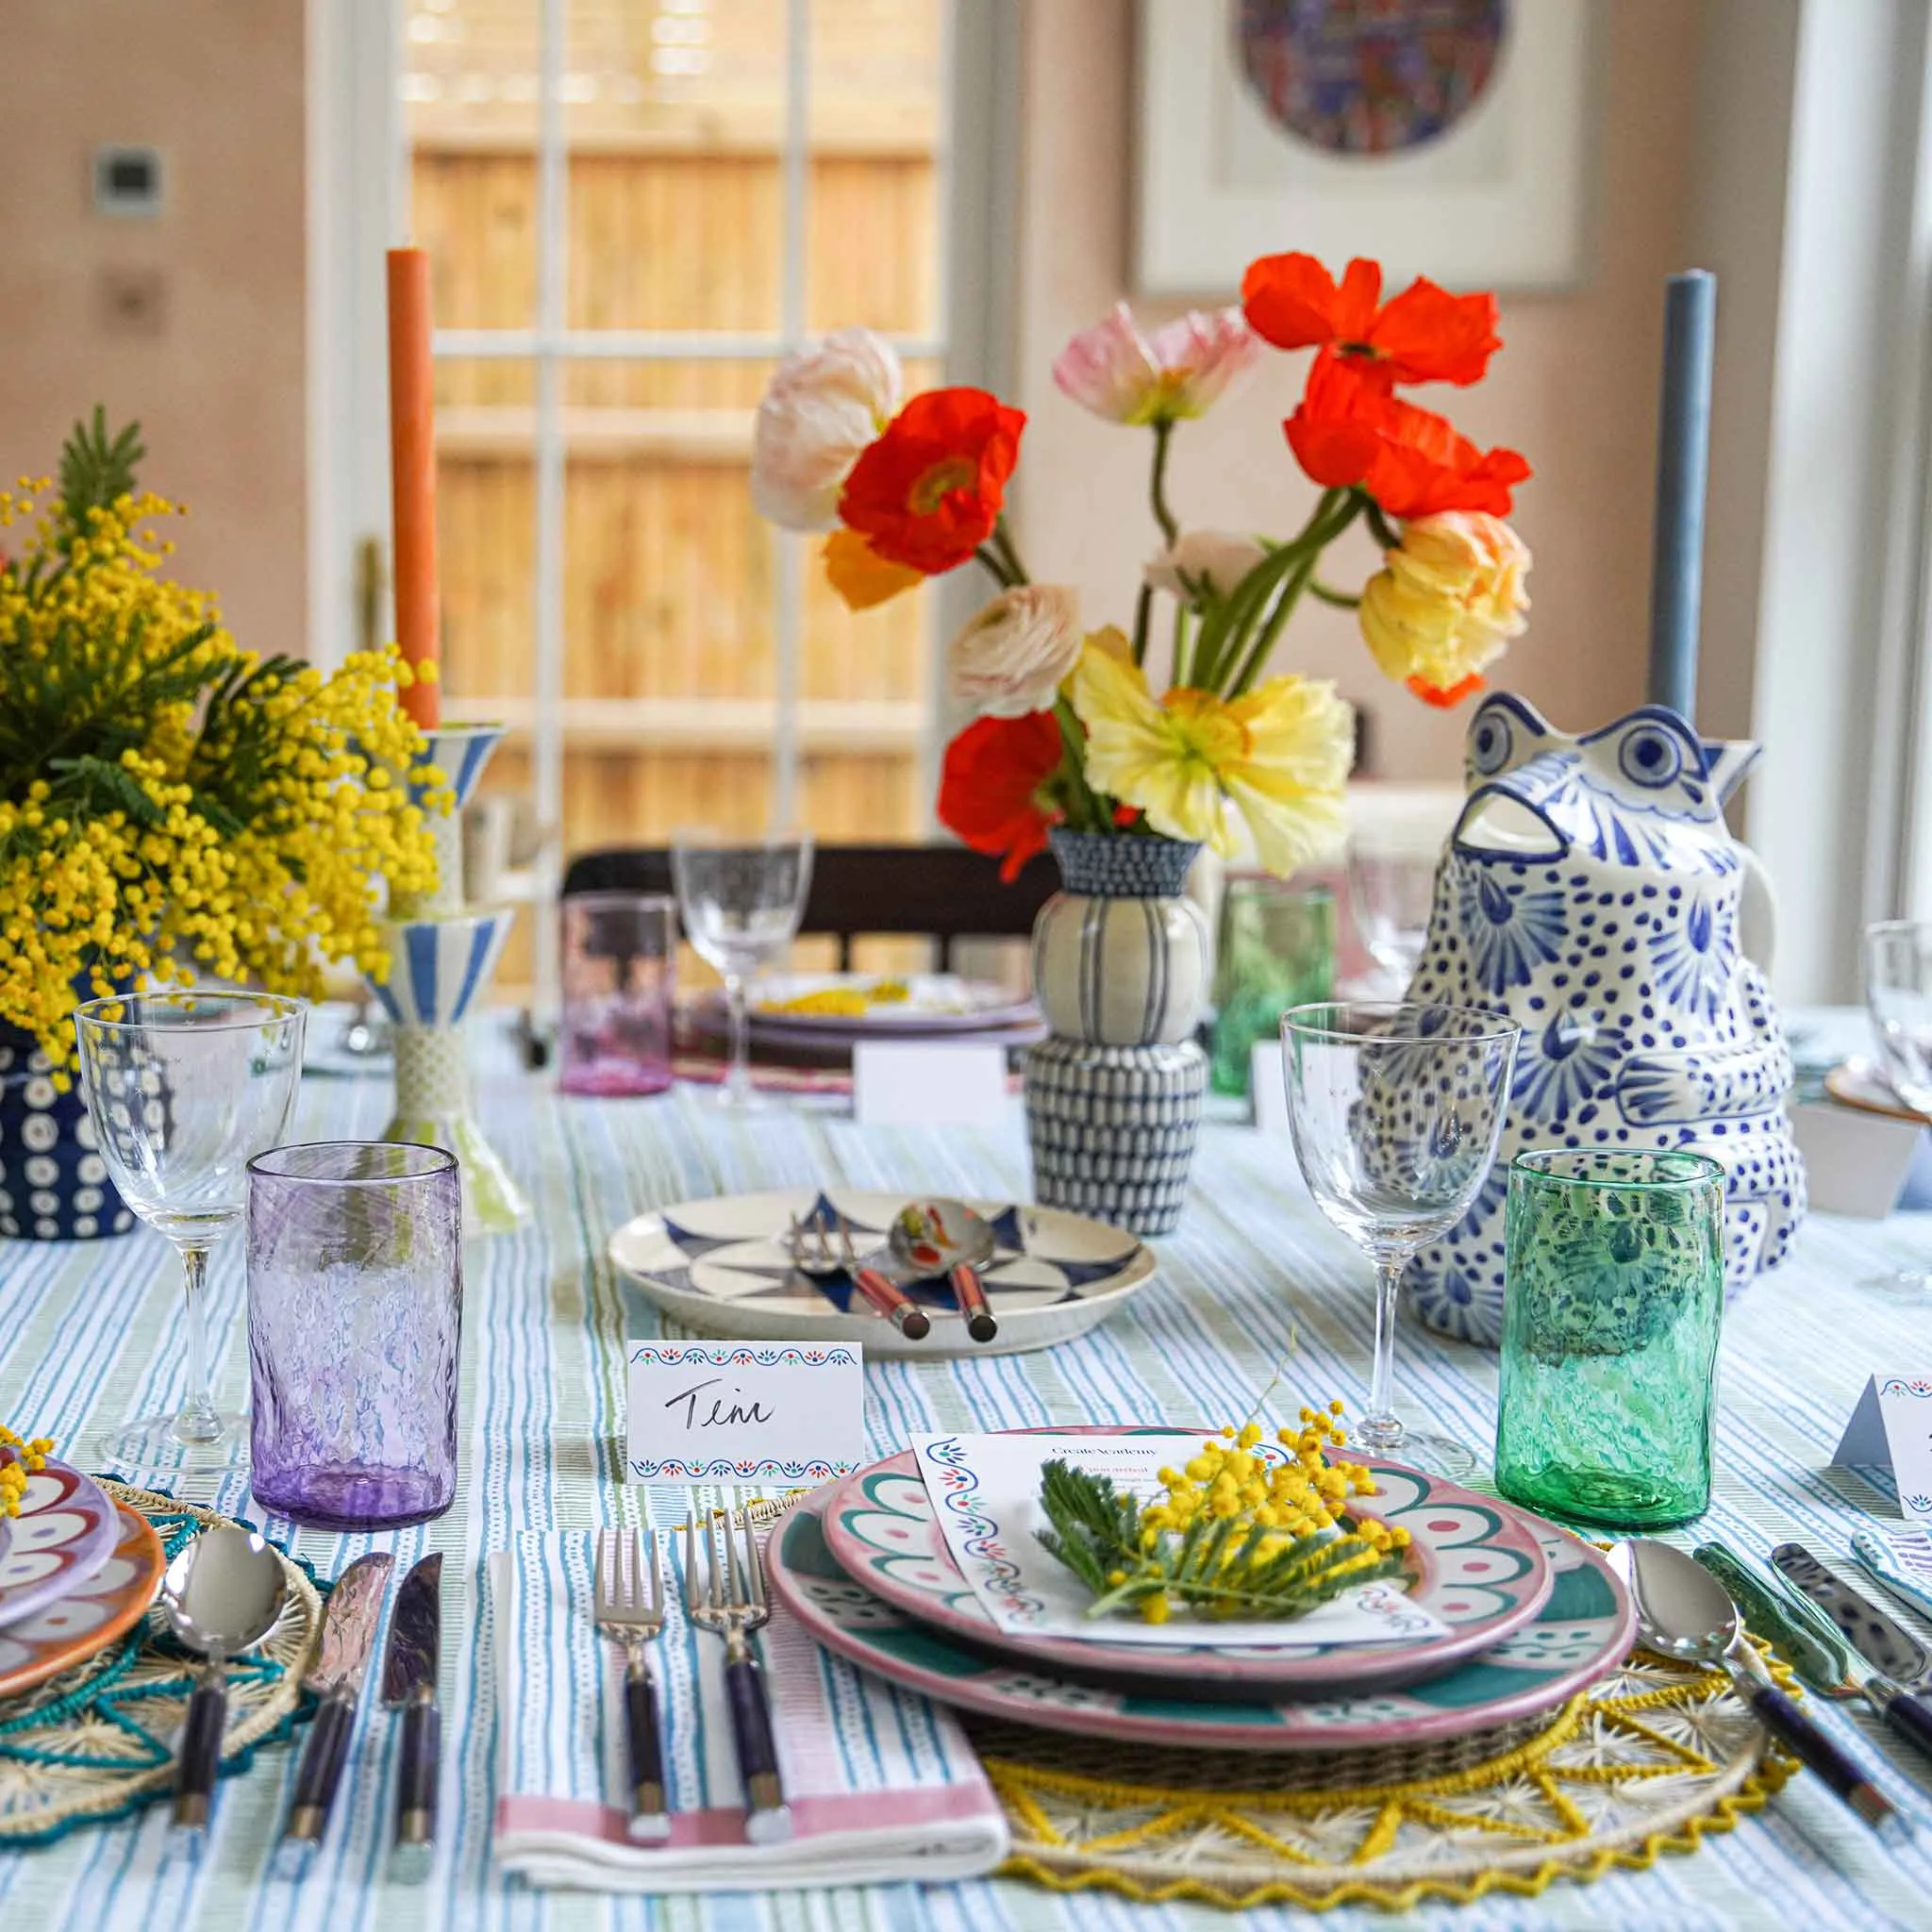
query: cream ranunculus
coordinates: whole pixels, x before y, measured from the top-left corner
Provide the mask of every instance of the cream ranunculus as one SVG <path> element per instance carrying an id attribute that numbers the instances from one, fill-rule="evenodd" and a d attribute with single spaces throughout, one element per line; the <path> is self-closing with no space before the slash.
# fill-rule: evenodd
<path id="1" fill-rule="evenodd" d="M 1224 531 L 1201 530 L 1183 533 L 1173 545 L 1158 553 L 1143 568 L 1143 580 L 1148 586 L 1190 604 L 1224 601 L 1268 552 L 1266 546 L 1255 539 Z"/>
<path id="2" fill-rule="evenodd" d="M 1363 588 L 1358 615 L 1362 634 L 1380 670 L 1432 703 L 1452 704 L 1480 686 L 1482 673 L 1526 626 L 1527 597 L 1524 582 L 1532 560 L 1528 549 L 1506 522 L 1484 512 L 1452 510 L 1405 524 L 1400 547 L 1385 552 L 1385 567 Z"/>
<path id="3" fill-rule="evenodd" d="M 894 349 L 867 328 L 849 328 L 830 335 L 818 347 L 789 358 L 774 374 L 756 414 L 751 478 L 754 502 L 760 514 L 779 526 L 801 531 L 825 531 L 838 525 L 838 504 L 845 480 L 862 451 L 877 438 L 899 410 L 903 392 L 902 370 Z"/>
<path id="4" fill-rule="evenodd" d="M 1008 589 L 991 600 L 953 639 L 947 649 L 947 680 L 954 698 L 983 715 L 1010 718 L 1052 708 L 1060 682 L 1073 668 L 1081 649 L 1075 593 L 1061 587 L 1030 584 Z"/>
<path id="5" fill-rule="evenodd" d="M 1262 866 L 1279 876 L 1339 853 L 1345 838 L 1344 789 L 1354 747 L 1353 713 L 1328 682 L 1291 675 L 1273 677 L 1239 698 L 1225 699 L 1210 691 L 1176 687 L 1157 702 L 1140 667 L 1090 645 L 1079 660 L 1073 683 L 1073 704 L 1088 734 L 1084 772 L 1091 786 L 1143 811 L 1150 828 L 1172 838 L 1207 841 L 1224 857 L 1236 847 L 1225 808 L 1230 802 L 1245 819 Z"/>

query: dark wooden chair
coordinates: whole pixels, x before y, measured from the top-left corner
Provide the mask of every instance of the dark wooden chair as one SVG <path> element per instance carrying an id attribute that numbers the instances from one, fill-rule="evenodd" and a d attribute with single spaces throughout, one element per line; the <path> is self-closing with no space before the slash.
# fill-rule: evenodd
<path id="1" fill-rule="evenodd" d="M 1059 887 L 1058 866 L 1044 853 L 1033 858 L 1010 885 L 1000 881 L 998 861 L 956 844 L 817 845 L 801 933 L 837 937 L 841 970 L 850 970 L 853 939 L 876 935 L 929 936 L 937 942 L 939 970 L 951 970 L 954 941 L 965 938 L 1028 936 L 1040 909 Z M 580 855 L 569 862 L 562 895 L 611 890 L 669 893 L 674 891 L 668 848 L 611 848 Z"/>

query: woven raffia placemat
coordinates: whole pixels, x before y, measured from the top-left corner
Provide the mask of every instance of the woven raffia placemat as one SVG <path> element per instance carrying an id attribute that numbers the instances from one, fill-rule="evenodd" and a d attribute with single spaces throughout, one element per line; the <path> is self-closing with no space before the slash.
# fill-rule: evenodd
<path id="1" fill-rule="evenodd" d="M 1104 1890 L 1141 1901 L 1193 1900 L 1236 1909 L 1283 1902 L 1318 1909 L 1349 1903 L 1407 1909 L 1424 1898 L 1468 1902 L 1496 1889 L 1532 1896 L 1558 1879 L 1587 1881 L 1614 1867 L 1643 1868 L 1662 1851 L 1692 1851 L 1705 1832 L 1728 1829 L 1784 1783 L 1796 1764 L 1770 1740 L 1723 1674 L 1637 1653 L 1621 1669 L 1554 1716 L 1416 1750 L 1279 1755 L 1124 1750 L 1118 1744 L 976 1721 L 968 1725 L 1012 1825 L 1013 1853 L 1003 1872 L 1064 1891 Z M 1787 1690 L 1790 1674 L 1771 1666 Z"/>
<path id="2" fill-rule="evenodd" d="M 198 1662 L 175 1644 L 157 1610 L 92 1659 L 18 1699 L 0 1701 L 0 1851 L 48 1842 L 80 1826 L 118 1818 L 169 1794 L 174 1784 L 173 1743 L 182 1722 Z M 323 1599 L 306 1564 L 281 1555 L 291 1596 L 281 1617 L 259 1649 L 226 1665 L 228 1708 L 220 1775 L 245 1770 L 258 1745 L 285 1737 L 314 1702 L 300 1687 L 320 1633 Z M 232 1522 L 215 1511 L 107 1480 L 107 1491 L 150 1520 L 171 1558 L 200 1528 Z"/>

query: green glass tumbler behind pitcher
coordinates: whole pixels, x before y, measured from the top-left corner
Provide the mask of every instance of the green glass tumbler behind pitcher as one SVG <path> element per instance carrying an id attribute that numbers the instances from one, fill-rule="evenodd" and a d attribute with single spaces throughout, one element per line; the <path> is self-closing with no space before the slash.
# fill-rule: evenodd
<path id="1" fill-rule="evenodd" d="M 1646 1530 L 1683 1522 L 1703 1513 L 1710 1493 L 1718 1352 L 1724 1309 L 1724 1169 L 1715 1161 L 1692 1152 L 1593 1149 L 1524 1152 L 1510 1167 L 1506 1219 L 1506 1282 L 1496 1455 L 1496 1486 L 1511 1500 L 1559 1516 Z"/>

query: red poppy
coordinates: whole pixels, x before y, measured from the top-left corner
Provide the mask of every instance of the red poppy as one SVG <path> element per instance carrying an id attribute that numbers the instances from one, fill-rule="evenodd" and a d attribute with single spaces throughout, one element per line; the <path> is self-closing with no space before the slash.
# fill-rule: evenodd
<path id="1" fill-rule="evenodd" d="M 847 478 L 839 507 L 844 524 L 864 535 L 878 557 L 933 575 L 967 561 L 992 531 L 1002 505 L 1004 487 L 1016 463 L 1025 416 L 979 389 L 953 388 L 924 392 L 913 398 L 860 457 Z"/>
<path id="2" fill-rule="evenodd" d="M 1521 455 L 1505 447 L 1480 452 L 1443 417 L 1378 391 L 1374 380 L 1326 348 L 1314 360 L 1302 403 L 1285 426 L 1288 441 L 1307 475 L 1326 488 L 1362 487 L 1389 516 L 1406 520 L 1450 510 L 1479 510 L 1501 516 L 1510 512 L 1513 487 L 1529 476 L 1531 468 Z"/>
<path id="3" fill-rule="evenodd" d="M 1053 712 L 1040 711 L 1014 718 L 983 717 L 965 728 L 945 749 L 937 809 L 938 820 L 975 851 L 1002 858 L 1001 878 L 1010 883 L 1029 859 L 1046 847 L 1048 830 L 1060 814 L 1041 802 L 1040 792 L 1060 765 L 1063 746 L 1059 725 Z"/>
<path id="4" fill-rule="evenodd" d="M 1379 302 L 1383 271 L 1376 262 L 1359 258 L 1350 261 L 1339 287 L 1315 257 L 1291 253 L 1257 259 L 1243 275 L 1242 296 L 1246 319 L 1258 335 L 1284 350 L 1325 345 L 1372 376 L 1385 393 L 1394 384 L 1440 380 L 1466 386 L 1481 379 L 1491 355 L 1500 346 L 1495 298 L 1488 292 L 1457 297 L 1424 277 L 1384 305 Z"/>

